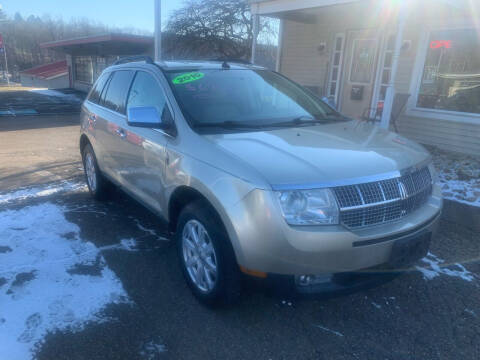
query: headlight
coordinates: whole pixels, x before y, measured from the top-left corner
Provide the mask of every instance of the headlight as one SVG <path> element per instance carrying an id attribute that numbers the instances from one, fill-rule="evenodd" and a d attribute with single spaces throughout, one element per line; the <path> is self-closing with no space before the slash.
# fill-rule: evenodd
<path id="1" fill-rule="evenodd" d="M 339 209 L 334 195 L 330 189 L 316 189 L 314 190 L 304 190 L 282 191 L 277 192 L 278 197 L 284 217 L 287 223 L 291 225 L 330 225 L 339 223 Z"/>
<path id="2" fill-rule="evenodd" d="M 431 162 L 428 166 L 429 171 L 432 179 L 432 184 L 436 184 L 438 181 L 438 175 L 434 166 L 433 162 Z"/>

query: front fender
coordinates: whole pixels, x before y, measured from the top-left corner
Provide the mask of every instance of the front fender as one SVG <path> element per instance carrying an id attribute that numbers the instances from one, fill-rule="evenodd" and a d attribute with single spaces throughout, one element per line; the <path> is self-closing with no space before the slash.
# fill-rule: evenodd
<path id="1" fill-rule="evenodd" d="M 169 151 L 169 162 L 166 168 L 166 192 L 164 208 L 169 209 L 168 204 L 175 190 L 181 187 L 185 186 L 195 190 L 208 200 L 219 215 L 225 227 L 231 241 L 238 260 L 242 259 L 242 253 L 237 234 L 230 218 L 228 214 L 231 209 L 256 188 L 256 186 L 201 161 L 185 155 L 171 151 Z M 170 214 L 167 214 L 167 219 L 170 220 Z"/>

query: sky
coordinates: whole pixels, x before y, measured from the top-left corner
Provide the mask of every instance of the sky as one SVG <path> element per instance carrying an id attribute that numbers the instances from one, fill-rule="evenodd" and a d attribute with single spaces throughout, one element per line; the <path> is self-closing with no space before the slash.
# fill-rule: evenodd
<path id="1" fill-rule="evenodd" d="M 124 0 L 0 0 L 0 4 L 4 12 L 11 17 L 18 11 L 24 18 L 33 15 L 40 16 L 48 14 L 54 17 L 60 17 L 66 20 L 85 17 L 105 24 L 114 27 L 134 27 L 142 30 L 153 31 L 154 27 L 154 0 L 136 0 L 132 1 Z M 162 24 L 164 27 L 170 13 L 174 10 L 182 6 L 184 0 L 162 0 Z"/>

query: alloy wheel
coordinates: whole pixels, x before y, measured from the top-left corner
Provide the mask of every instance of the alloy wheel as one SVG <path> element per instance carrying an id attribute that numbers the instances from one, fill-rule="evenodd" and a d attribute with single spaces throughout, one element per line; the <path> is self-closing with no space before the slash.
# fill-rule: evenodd
<path id="1" fill-rule="evenodd" d="M 204 226 L 198 220 L 190 220 L 185 225 L 182 234 L 182 246 L 183 258 L 186 269 L 189 276 L 194 285 L 202 292 L 207 293 L 211 292 L 214 288 L 218 279 L 217 264 L 217 258 L 213 244 Z"/>
<path id="2" fill-rule="evenodd" d="M 85 168 L 88 184 L 91 190 L 94 191 L 96 190 L 97 184 L 96 172 L 94 160 L 93 156 L 89 151 L 86 155 L 85 162 Z"/>

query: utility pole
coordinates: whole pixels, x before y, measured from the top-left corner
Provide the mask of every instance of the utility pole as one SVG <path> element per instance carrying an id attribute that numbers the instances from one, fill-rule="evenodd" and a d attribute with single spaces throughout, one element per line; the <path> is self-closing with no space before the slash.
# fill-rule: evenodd
<path id="1" fill-rule="evenodd" d="M 161 0 L 154 0 L 155 2 L 155 29 L 154 33 L 155 39 L 155 61 L 161 61 L 162 57 L 162 41 L 161 37 L 162 35 L 161 22 L 162 24 L 161 17 Z"/>
<path id="2" fill-rule="evenodd" d="M 1 34 L 0 35 L 0 51 L 3 51 L 5 64 L 5 69 L 4 74 L 6 71 L 7 85 L 10 86 L 9 78 L 8 65 L 6 49 L 5 43 Z"/>

